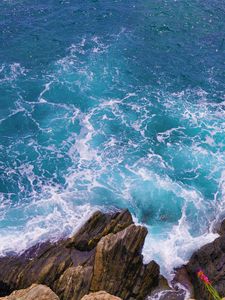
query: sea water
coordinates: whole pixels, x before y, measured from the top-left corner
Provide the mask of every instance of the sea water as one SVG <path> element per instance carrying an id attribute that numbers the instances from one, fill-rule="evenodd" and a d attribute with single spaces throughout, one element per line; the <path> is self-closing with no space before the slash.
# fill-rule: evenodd
<path id="1" fill-rule="evenodd" d="M 71 235 L 96 209 L 111 210 L 115 208 L 129 208 L 137 222 L 146 225 L 149 231 L 143 251 L 145 262 L 154 259 L 160 264 L 162 273 L 169 277 L 173 268 L 185 263 L 192 253 L 202 245 L 217 238 L 212 226 L 225 216 L 225 37 L 225 2 L 220 0 L 73 0 L 1 0 L 0 5 L 0 255 L 20 252 L 39 241 L 52 240 Z"/>

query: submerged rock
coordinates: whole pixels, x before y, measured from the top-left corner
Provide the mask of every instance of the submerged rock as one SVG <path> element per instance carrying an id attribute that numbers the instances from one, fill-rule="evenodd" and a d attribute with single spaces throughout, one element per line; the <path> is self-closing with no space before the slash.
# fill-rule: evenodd
<path id="1" fill-rule="evenodd" d="M 100 292 L 92 293 L 91 293 L 83 297 L 81 300 L 122 300 L 121 298 L 114 296 L 104 291 L 98 291 Z"/>
<path id="2" fill-rule="evenodd" d="M 11 294 L 8 296 L 0 298 L 2 300 L 59 300 L 59 298 L 49 287 L 42 285 L 34 284 L 29 287 L 30 288 L 15 291 Z"/>

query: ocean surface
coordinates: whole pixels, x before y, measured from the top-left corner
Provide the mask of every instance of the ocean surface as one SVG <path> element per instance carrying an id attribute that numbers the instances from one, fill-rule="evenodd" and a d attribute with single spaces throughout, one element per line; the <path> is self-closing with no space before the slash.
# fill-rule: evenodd
<path id="1" fill-rule="evenodd" d="M 0 5 L 0 256 L 12 252 L 20 252 L 39 241 L 52 240 L 71 235 L 95 209 L 129 208 L 137 222 L 146 225 L 149 231 L 143 252 L 145 261 L 154 259 L 161 265 L 162 273 L 169 277 L 172 269 L 184 263 L 198 247 L 218 237 L 213 231 L 214 224 L 225 216 L 225 0 L 31 0 L 1 0 Z"/>

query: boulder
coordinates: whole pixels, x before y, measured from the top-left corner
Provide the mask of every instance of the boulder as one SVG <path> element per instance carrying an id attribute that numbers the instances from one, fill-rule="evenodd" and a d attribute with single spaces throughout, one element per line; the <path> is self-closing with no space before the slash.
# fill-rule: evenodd
<path id="1" fill-rule="evenodd" d="M 81 300 L 122 300 L 121 298 L 117 297 L 105 292 L 106 291 L 98 291 L 100 292 L 92 293 L 91 293 L 83 297 Z"/>
<path id="2" fill-rule="evenodd" d="M 128 299 L 143 299 L 151 292 L 152 288 L 158 284 L 159 274 L 159 266 L 153 261 L 146 265 L 143 264 L 143 259 L 141 252 L 147 232 L 146 228 L 141 226 L 131 225 L 129 227 L 115 234 L 111 233 L 101 239 L 97 246 L 96 251 L 93 276 L 91 284 L 91 291 L 95 292 L 100 290 L 104 290 L 111 294 L 118 296 L 125 300 Z"/>
<path id="3" fill-rule="evenodd" d="M 8 296 L 0 298 L 2 300 L 59 300 L 59 297 L 48 287 L 44 285 L 32 284 L 29 288 L 15 291 Z"/>
<path id="4" fill-rule="evenodd" d="M 204 246 L 194 253 L 186 266 L 187 271 L 190 277 L 194 290 L 195 298 L 200 300 L 205 300 L 209 299 L 209 295 L 203 284 L 197 276 L 197 272 L 202 269 L 212 283 L 213 287 L 218 291 L 221 296 L 225 295 L 225 275 L 224 277 L 225 271 L 225 235 L 221 236 L 214 241 Z"/>
<path id="5" fill-rule="evenodd" d="M 111 214 L 107 213 L 103 213 L 99 211 L 95 212 L 93 215 L 68 242 L 67 247 L 72 247 L 77 249 L 81 251 L 89 251 L 95 247 L 100 239 L 104 236 L 110 233 L 116 233 L 127 227 L 133 223 L 132 216 L 128 210 L 124 210 L 124 211 Z"/>

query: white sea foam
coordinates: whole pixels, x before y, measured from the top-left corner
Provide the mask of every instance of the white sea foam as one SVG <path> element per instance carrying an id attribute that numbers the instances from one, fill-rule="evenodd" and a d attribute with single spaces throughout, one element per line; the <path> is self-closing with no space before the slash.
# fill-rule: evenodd
<path id="1" fill-rule="evenodd" d="M 39 146 L 33 137 L 27 144 L 35 150 L 38 162 L 36 166 L 41 175 L 37 175 L 32 161 L 22 164 L 17 168 L 5 170 L 8 177 L 13 177 L 16 171 L 20 176 L 19 181 L 21 194 L 26 195 L 19 203 L 14 205 L 6 195 L 0 194 L 1 211 L 0 220 L 8 222 L 0 231 L 0 255 L 10 251 L 20 252 L 39 241 L 55 240 L 63 236 L 71 235 L 98 206 L 100 202 L 108 207 L 112 205 L 126 206 L 136 214 L 135 222 L 142 212 L 151 214 L 152 203 L 158 211 L 154 221 L 154 216 L 146 220 L 149 231 L 143 251 L 145 262 L 154 259 L 160 264 L 162 273 L 170 279 L 172 278 L 171 269 L 185 263 L 194 251 L 217 237 L 210 224 L 215 216 L 222 219 L 225 208 L 225 192 L 224 155 L 220 148 L 224 147 L 223 142 L 217 143 L 218 135 L 223 136 L 225 127 L 224 112 L 219 104 L 209 103 L 204 89 L 188 90 L 171 94 L 160 91 L 152 91 L 152 87 L 136 88 L 130 84 L 127 89 L 119 88 L 120 96 L 109 96 L 105 91 L 113 92 L 103 79 L 110 77 L 115 85 L 123 81 L 121 67 L 112 68 L 110 51 L 111 47 L 96 36 L 85 36 L 76 44 L 70 46 L 66 56 L 57 61 L 52 68 L 51 74 L 47 74 L 37 102 L 30 102 L 28 112 L 30 119 L 35 106 L 48 106 L 53 108 L 50 122 L 46 119 L 44 125 L 34 119 L 41 132 L 48 133 L 52 144 L 43 143 Z M 71 165 L 65 171 L 64 178 L 65 184 L 56 183 L 57 171 L 53 172 L 47 184 L 42 172 L 42 158 L 49 159 L 50 164 L 54 164 L 55 160 L 50 161 L 52 156 L 63 159 L 69 159 Z M 55 103 L 56 99 L 47 96 L 55 86 L 60 84 L 70 92 L 78 89 L 80 94 L 75 96 L 73 101 L 87 101 L 85 109 L 74 103 Z M 201 171 L 208 175 L 203 178 L 217 183 L 218 187 L 213 200 L 207 198 L 197 184 L 188 183 L 201 176 Z M 7 67 L 1 65 L 0 70 L 3 80 L 14 80 L 19 76 L 24 76 L 27 72 L 19 65 Z M 62 119 L 66 125 L 75 125 L 77 121 L 81 130 L 74 131 L 75 126 L 63 141 L 54 143 L 54 133 L 60 129 Z M 181 215 L 175 216 L 172 223 L 159 218 L 165 204 L 172 207 L 169 213 L 182 205 Z M 185 172 L 186 183 L 176 178 L 176 170 Z M 197 233 L 187 212 L 190 207 L 193 211 L 193 218 L 196 222 Z M 27 179 L 31 192 L 27 192 L 21 178 Z M 125 32 L 124 28 L 114 39 L 115 44 Z M 168 118 L 172 126 L 163 123 L 163 117 Z M 97 90 L 98 96 L 90 95 L 92 88 Z M 199 101 L 189 101 L 193 94 Z M 28 103 L 18 108 L 26 111 Z M 193 129 L 193 136 L 187 133 Z M 188 167 L 185 162 L 192 162 Z M 105 63 L 106 53 L 108 65 Z M 200 138 L 202 131 L 204 139 Z M 173 163 L 178 158 L 178 164 Z M 211 108 L 217 111 L 212 113 Z M 51 125 L 54 120 L 56 125 Z"/>
<path id="2" fill-rule="evenodd" d="M 19 76 L 23 76 L 26 75 L 27 71 L 20 63 L 14 62 L 16 63 L 8 64 L 2 64 L 0 67 L 0 84 L 7 82 L 9 82 L 12 84 Z"/>
<path id="3" fill-rule="evenodd" d="M 11 225 L 6 229 L 2 228 L 0 231 L 0 255 L 4 255 L 10 252 L 19 253 L 39 242 L 43 242 L 47 240 L 55 241 L 61 237 L 69 236 L 77 230 L 83 223 L 97 208 L 89 205 L 90 204 L 78 205 L 74 205 L 72 201 L 68 201 L 68 197 L 66 193 L 62 194 L 50 186 L 45 188 L 50 196 L 29 204 L 21 203 L 19 207 L 4 209 L 8 219 L 16 218 L 16 223 L 21 221 L 26 224 L 18 226 Z M 25 220 L 20 220 L 21 216 L 21 211 Z"/>
<path id="4" fill-rule="evenodd" d="M 186 221 L 184 216 L 179 220 L 179 224 L 173 226 L 171 231 L 165 236 L 160 237 L 160 234 L 155 235 L 151 233 L 151 227 L 149 227 L 149 233 L 146 239 L 143 251 L 145 262 L 148 262 L 153 259 L 160 263 L 160 267 L 161 273 L 165 276 L 170 280 L 173 278 L 173 269 L 182 265 L 186 263 L 191 256 L 193 252 L 197 250 L 202 246 L 213 241 L 218 235 L 214 233 L 207 232 L 202 235 L 194 237 L 190 234 L 189 229 L 189 225 Z"/>

